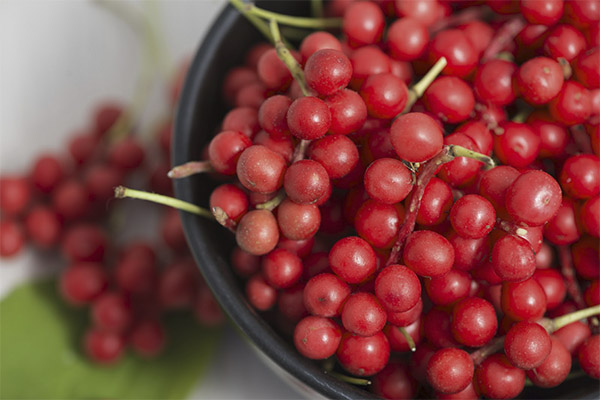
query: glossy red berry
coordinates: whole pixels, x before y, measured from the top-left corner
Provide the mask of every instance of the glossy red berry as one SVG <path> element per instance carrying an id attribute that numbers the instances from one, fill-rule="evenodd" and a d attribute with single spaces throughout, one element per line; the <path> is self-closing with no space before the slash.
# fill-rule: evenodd
<path id="1" fill-rule="evenodd" d="M 449 215 L 450 221 L 455 231 L 461 236 L 474 239 L 485 237 L 490 233 L 494 226 L 496 218 L 495 210 L 491 203 L 483 197 L 475 194 L 470 194 L 462 197 L 454 203 Z"/>
<path id="2" fill-rule="evenodd" d="M 349 333 L 345 333 L 342 337 L 339 347 L 336 353 L 338 359 L 343 368 L 352 374 L 358 376 L 371 376 L 381 371 L 386 365 L 389 359 L 390 353 L 390 346 L 388 341 L 383 332 L 379 332 L 372 336 L 360 336 Z"/>
<path id="3" fill-rule="evenodd" d="M 352 47 L 360 47 L 366 45 L 377 43 L 381 38 L 385 25 L 384 14 L 376 4 L 364 1 L 352 3 L 344 13 L 342 29 Z"/>
<path id="4" fill-rule="evenodd" d="M 327 105 L 324 101 L 312 96 L 307 96 L 294 100 L 288 110 L 287 117 L 287 123 L 292 135 L 299 139 L 310 140 L 318 139 L 324 136 L 330 128 L 331 120 L 331 114 Z"/>
<path id="5" fill-rule="evenodd" d="M 561 204 L 562 196 L 560 187 L 554 178 L 548 174 L 542 171 L 529 171 L 518 176 L 506 191 L 506 207 L 510 215 L 517 221 L 532 226 L 542 225 L 555 215 Z"/>
<path id="6" fill-rule="evenodd" d="M 526 320 L 531 321 L 535 321 L 542 317 L 546 310 L 546 296 L 541 286 L 534 279 L 530 278 L 520 282 L 506 282 L 502 284 L 501 303 L 502 301 L 502 311 L 514 321 L 521 321 Z"/>
<path id="7" fill-rule="evenodd" d="M 379 272 L 375 281 L 375 294 L 388 311 L 396 313 L 408 311 L 416 305 L 420 299 L 421 291 L 421 285 L 416 274 L 408 268 L 402 265 L 393 264 L 386 267 Z"/>
<path id="8" fill-rule="evenodd" d="M 244 150 L 239 157 L 236 168 L 236 174 L 241 184 L 250 191 L 260 193 L 271 193 L 282 187 L 286 164 L 285 160 L 278 154 L 264 146 L 258 145 L 253 145 Z"/>
<path id="9" fill-rule="evenodd" d="M 572 358 L 570 354 L 563 344 L 555 337 L 551 337 L 551 351 L 542 363 L 534 369 L 527 371 L 527 376 L 536 386 L 548 388 L 557 386 L 565 380 L 570 372 L 572 363 Z"/>
<path id="10" fill-rule="evenodd" d="M 243 216 L 236 229 L 236 242 L 242 249 L 251 254 L 256 255 L 263 255 L 268 253 L 275 248 L 279 239 L 279 230 L 276 219 L 270 211 L 264 210 L 252 210 Z"/>
<path id="11" fill-rule="evenodd" d="M 590 376 L 596 379 L 600 379 L 600 335 L 595 335 L 590 337 L 579 347 L 578 354 L 578 360 L 583 370 Z"/>
<path id="12" fill-rule="evenodd" d="M 542 326 L 534 322 L 522 321 L 512 326 L 506 335 L 504 345 L 504 351 L 509 361 L 515 366 L 525 370 L 529 370 L 540 366 L 550 353 L 552 346 L 552 342 L 549 335 Z"/>
<path id="13" fill-rule="evenodd" d="M 442 275 L 450 271 L 454 262 L 454 249 L 447 239 L 443 236 L 435 232 L 426 230 L 414 232 L 406 239 L 403 255 L 404 261 L 407 267 L 414 271 L 418 276 L 431 277 Z"/>
<path id="14" fill-rule="evenodd" d="M 360 93 L 367 107 L 368 113 L 370 116 L 381 119 L 391 119 L 401 113 L 404 109 L 408 99 L 408 90 L 405 84 L 401 79 L 390 73 L 382 73 L 380 74 L 372 75 L 367 78 L 361 86 Z"/>
<path id="15" fill-rule="evenodd" d="M 386 322 L 387 314 L 384 308 L 379 301 L 373 294 L 365 292 L 358 292 L 349 296 L 343 306 L 341 313 L 341 318 L 344 328 L 350 332 L 363 336 L 371 336 L 382 330 Z"/>
<path id="16" fill-rule="evenodd" d="M 377 261 L 375 253 L 369 244 L 364 240 L 358 237 L 350 236 L 339 240 L 334 244 L 329 253 L 329 263 L 332 270 L 335 273 L 348 283 L 360 283 L 370 276 L 376 269 L 377 265 Z"/>
<path id="17" fill-rule="evenodd" d="M 296 324 L 294 332 L 294 343 L 298 351 L 304 356 L 311 359 L 325 359 L 335 354 L 342 338 L 342 333 L 340 327 L 332 320 L 327 318 L 314 316 L 307 316 Z"/>
<path id="18" fill-rule="evenodd" d="M 523 389 L 525 384 L 525 372 L 521 369 L 515 367 L 509 362 L 504 354 L 498 353 L 486 358 L 481 364 L 476 367 L 474 377 L 474 381 L 479 393 L 487 398 L 502 399 L 516 398 Z"/>
<path id="19" fill-rule="evenodd" d="M 447 394 L 451 394 L 459 392 L 465 389 L 470 383 L 473 377 L 474 369 L 473 361 L 467 352 L 460 349 L 450 348 L 446 348 L 437 351 L 432 355 L 427 364 L 427 382 L 437 391 Z"/>
<path id="20" fill-rule="evenodd" d="M 437 154 L 442 149 L 443 143 L 443 136 L 441 128 L 434 119 L 425 114 L 412 112 L 403 115 L 396 119 L 392 125 L 390 132 L 392 144 L 397 154 L 401 160 L 412 162 L 423 162 L 428 160 Z"/>
<path id="21" fill-rule="evenodd" d="M 451 327 L 454 338 L 460 343 L 469 347 L 479 347 L 485 345 L 495 336 L 497 328 L 497 318 L 496 313 L 492 304 L 485 300 L 477 297 L 471 297 L 460 301 L 454 307 L 452 313 L 452 320 Z"/>
<path id="22" fill-rule="evenodd" d="M 306 82 L 310 88 L 314 90 L 321 96 L 329 96 L 343 89 L 348 85 L 352 76 L 352 66 L 350 60 L 341 51 L 332 49 L 322 49 L 312 54 L 305 63 L 304 71 Z"/>

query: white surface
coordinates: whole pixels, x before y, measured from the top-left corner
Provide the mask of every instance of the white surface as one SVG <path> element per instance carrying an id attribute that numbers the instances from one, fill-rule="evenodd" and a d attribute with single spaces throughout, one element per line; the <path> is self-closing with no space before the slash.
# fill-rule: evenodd
<path id="1" fill-rule="evenodd" d="M 43 152 L 64 153 L 64 141 L 75 132 L 86 129 L 93 107 L 102 100 L 115 99 L 126 103 L 132 97 L 140 56 L 139 40 L 129 27 L 113 15 L 89 1 L 66 1 L 0 0 L 0 173 L 23 173 L 35 156 Z M 198 384 L 190 398 L 199 399 L 290 399 L 300 397 L 268 369 L 253 353 L 249 347 L 230 327 L 224 336 L 212 369 Z M 202 37 L 224 4 L 224 0 L 203 0 L 205 1 L 126 2 L 144 13 L 157 7 L 164 42 L 168 50 L 168 64 L 173 65 L 184 57 L 193 54 Z M 0 261 L 0 298 L 6 295 L 14 286 L 37 275 L 51 273 L 60 267 L 61 261 L 32 251 L 26 251 L 16 259 Z M 156 93 L 150 106 L 158 109 L 163 101 L 162 93 Z M 145 123 L 150 124 L 154 115 L 150 110 Z"/>

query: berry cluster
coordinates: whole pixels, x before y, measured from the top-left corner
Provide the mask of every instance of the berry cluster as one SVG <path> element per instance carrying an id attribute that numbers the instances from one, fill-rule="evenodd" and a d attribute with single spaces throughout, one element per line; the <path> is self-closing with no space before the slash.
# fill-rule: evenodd
<path id="1" fill-rule="evenodd" d="M 600 4 L 596 1 L 537 0 L 474 2 L 425 0 L 331 1 L 327 9 L 332 18 L 302 18 L 278 14 L 231 0 L 274 44 L 258 44 L 247 52 L 245 64 L 228 72 L 224 84 L 224 97 L 233 107 L 204 152 L 207 158 L 176 167 L 169 173 L 174 179 L 209 170 L 226 179 L 210 196 L 210 211 L 217 221 L 235 233 L 236 245 L 231 266 L 243 280 L 248 300 L 258 311 L 269 311 L 305 357 L 326 361 L 330 375 L 332 360 L 354 377 L 341 378 L 369 385 L 374 392 L 386 398 L 409 398 L 420 394 L 442 398 L 513 398 L 523 390 L 526 377 L 539 387 L 553 387 L 567 379 L 574 358 L 589 376 L 600 378 L 598 336 L 600 207 L 600 65 L 598 35 Z M 312 28 L 341 27 L 340 38 L 322 29 L 304 37 L 297 52 L 284 44 L 278 23 Z"/>
<path id="2" fill-rule="evenodd" d="M 158 193 L 172 194 L 172 185 L 167 175 L 170 165 L 171 120 L 166 121 L 158 130 L 150 145 L 146 147 L 123 123 L 128 111 L 118 104 L 107 103 L 99 106 L 94 114 L 89 128 L 73 136 L 65 146 L 69 151 L 65 154 L 43 154 L 36 159 L 28 172 L 19 176 L 4 174 L 0 177 L 0 257 L 15 257 L 27 242 L 45 253 L 52 251 L 59 253 L 66 266 L 59 274 L 59 290 L 64 300 L 73 306 L 89 308 L 91 324 L 83 339 L 84 350 L 93 361 L 104 364 L 116 362 L 128 346 L 142 357 L 154 357 L 162 351 L 167 339 L 162 317 L 165 311 L 191 309 L 201 324 L 216 325 L 225 319 L 189 254 L 178 213 L 174 210 L 161 211 L 161 233 L 159 241 L 138 240 L 123 244 L 113 240 L 115 233 L 110 224 L 111 220 L 125 218 L 123 211 L 111 205 L 115 187 L 133 180 Z M 176 82 L 171 91 L 179 92 Z"/>

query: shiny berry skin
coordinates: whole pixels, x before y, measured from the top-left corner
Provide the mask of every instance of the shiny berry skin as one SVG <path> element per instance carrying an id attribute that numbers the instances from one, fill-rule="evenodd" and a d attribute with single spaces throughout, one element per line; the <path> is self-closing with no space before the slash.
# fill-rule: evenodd
<path id="1" fill-rule="evenodd" d="M 265 100 L 261 105 L 258 111 L 258 120 L 260 127 L 266 131 L 270 135 L 276 137 L 284 136 L 289 134 L 289 130 L 286 117 L 288 109 L 292 103 L 292 99 L 283 95 L 273 95 Z"/>
<path id="2" fill-rule="evenodd" d="M 383 398 L 394 399 L 408 399 L 415 397 L 417 390 L 417 383 L 413 377 L 409 368 L 405 363 L 400 361 L 390 360 L 386 367 L 372 378 L 372 391 Z"/>
<path id="3" fill-rule="evenodd" d="M 329 96 L 344 88 L 349 84 L 352 74 L 352 66 L 350 60 L 341 51 L 332 49 L 322 49 L 312 54 L 305 63 L 304 71 L 306 82 L 310 88 L 314 90 L 321 96 Z"/>
<path id="4" fill-rule="evenodd" d="M 559 339 L 572 356 L 576 355 L 580 347 L 592 334 L 590 327 L 587 324 L 580 321 L 576 321 L 557 330 L 553 334 L 553 336 Z"/>
<path id="5" fill-rule="evenodd" d="M 588 199 L 600 193 L 600 158 L 591 154 L 580 154 L 568 158 L 563 165 L 560 175 L 560 185 L 567 195 L 576 199 Z"/>
<path id="6" fill-rule="evenodd" d="M 561 205 L 555 216 L 544 225 L 544 237 L 550 242 L 557 245 L 567 245 L 576 242 L 581 236 L 576 220 L 575 202 L 568 197 L 564 197 Z"/>
<path id="7" fill-rule="evenodd" d="M 289 199 L 285 199 L 279 206 L 277 210 L 277 222 L 282 235 L 286 238 L 292 240 L 305 240 L 314 236 L 319 228 L 321 223 L 321 213 L 319 208 L 313 204 L 305 204 L 303 205 L 295 203 Z"/>
<path id="8" fill-rule="evenodd" d="M 355 334 L 363 336 L 371 336 L 382 330 L 386 322 L 387 314 L 385 310 L 379 301 L 373 294 L 365 292 L 358 292 L 349 296 L 343 306 L 341 313 L 341 319 L 345 329 Z"/>
<path id="9" fill-rule="evenodd" d="M 505 235 L 495 243 L 492 250 L 491 259 L 494 271 L 502 280 L 516 282 L 526 279 L 532 276 L 536 269 L 536 263 L 535 254 L 529 243 L 522 237 L 514 235 Z"/>
<path id="10" fill-rule="evenodd" d="M 494 137 L 494 152 L 501 162 L 516 168 L 525 168 L 537 158 L 540 147 L 540 139 L 528 125 L 520 123 L 510 122 L 503 122 L 499 125 L 503 133 Z"/>
<path id="11" fill-rule="evenodd" d="M 457 29 L 448 29 L 438 33 L 430 42 L 429 49 L 429 61 L 432 65 L 443 56 L 447 59 L 448 65 L 443 69 L 442 73 L 446 75 L 456 76 L 460 78 L 465 78 L 476 68 L 478 54 L 471 43 L 463 32 Z"/>
<path id="12" fill-rule="evenodd" d="M 376 269 L 377 265 L 377 261 L 375 253 L 369 244 L 364 240 L 358 237 L 350 236 L 339 240 L 334 244 L 329 253 L 329 263 L 332 270 L 335 273 L 348 283 L 360 283 L 370 276 Z"/>
<path id="13" fill-rule="evenodd" d="M 401 116 L 393 122 L 390 132 L 393 147 L 400 159 L 409 162 L 423 162 L 429 160 L 441 151 L 444 142 L 441 128 L 434 119 L 423 113 L 412 112 Z"/>
<path id="14" fill-rule="evenodd" d="M 216 135 L 211 141 L 208 148 L 209 158 L 212 167 L 219 173 L 227 175 L 231 175 L 235 174 L 237 162 L 240 156 L 244 150 L 252 145 L 252 140 L 242 133 L 235 131 L 223 131 Z"/>
<path id="15" fill-rule="evenodd" d="M 414 272 L 402 265 L 393 264 L 386 267 L 379 272 L 375 281 L 375 294 L 388 311 L 397 313 L 407 311 L 414 307 L 420 299 L 421 291 L 421 285 L 418 278 Z"/>
<path id="16" fill-rule="evenodd" d="M 339 316 L 342 306 L 352 291 L 349 286 L 340 278 L 334 274 L 326 273 L 322 273 L 311 278 L 306 284 L 303 293 L 304 304 L 308 312 L 314 315 L 324 317 L 334 317 Z"/>
<path id="17" fill-rule="evenodd" d="M 302 57 L 303 63 L 313 54 L 318 51 L 324 49 L 332 49 L 341 51 L 342 47 L 340 41 L 336 37 L 331 34 L 327 32 L 321 31 L 317 31 L 308 35 L 303 39 L 299 50 Z"/>
<path id="18" fill-rule="evenodd" d="M 365 337 L 347 333 L 343 334 L 337 353 L 338 360 L 344 369 L 356 376 L 371 376 L 381 371 L 386 365 L 389 359 L 390 353 L 390 346 L 388 341 L 383 332 L 379 332 L 374 335 Z"/>
<path id="19" fill-rule="evenodd" d="M 569 141 L 570 135 L 566 129 L 562 124 L 557 123 L 552 119 L 547 111 L 538 111 L 533 113 L 528 117 L 527 122 L 532 130 L 540 137 L 540 147 L 538 157 L 541 158 L 559 158 L 563 156 Z"/>
<path id="20" fill-rule="evenodd" d="M 370 197 L 387 204 L 392 204 L 397 203 L 405 199 L 413 187 L 411 174 L 407 167 L 399 160 L 390 158 L 381 158 L 371 163 L 365 172 L 364 179 L 365 188 Z"/>
<path id="21" fill-rule="evenodd" d="M 561 90 L 564 81 L 562 69 L 556 61 L 550 58 L 544 57 L 537 57 L 529 60 L 520 66 L 515 76 L 515 85 L 519 93 L 525 100 L 531 104 L 536 105 L 546 104 L 556 96 Z"/>
<path id="22" fill-rule="evenodd" d="M 268 284 L 260 273 L 258 273 L 251 277 L 246 283 L 245 291 L 247 299 L 253 307 L 261 311 L 265 311 L 271 308 L 276 304 L 277 298 L 277 290 Z"/>
<path id="23" fill-rule="evenodd" d="M 300 204 L 313 204 L 328 193 L 330 184 L 329 177 L 326 170 L 321 164 L 316 161 L 310 160 L 299 160 L 292 164 L 285 172 L 283 186 L 288 197 L 294 202 Z"/>
<path id="24" fill-rule="evenodd" d="M 343 19 L 342 29 L 352 47 L 360 47 L 366 45 L 377 43 L 381 38 L 385 25 L 384 15 L 380 8 L 376 4 L 363 1 L 351 3 L 345 11 Z"/>
<path id="25" fill-rule="evenodd" d="M 480 161 L 467 157 L 457 157 L 442 165 L 438 173 L 438 177 L 446 182 L 451 186 L 461 188 L 470 186 L 474 183 L 477 176 L 482 165 Z M 444 137 L 444 145 L 457 145 L 473 151 L 479 152 L 476 143 L 469 137 L 462 133 L 456 132 Z"/>
<path id="26" fill-rule="evenodd" d="M 504 282 L 502 285 L 502 291 L 501 296 L 502 310 L 508 317 L 515 321 L 536 321 L 544 315 L 547 303 L 546 296 L 542 288 L 535 279 L 531 278 L 520 282 Z"/>
<path id="27" fill-rule="evenodd" d="M 565 24 L 561 24 L 552 28 L 544 42 L 544 51 L 551 57 L 555 59 L 560 57 L 566 59 L 569 63 L 576 58 L 580 53 L 586 49 L 586 44 L 584 35 L 579 30 L 572 26 Z"/>
<path id="28" fill-rule="evenodd" d="M 432 277 L 442 275 L 450 271 L 454 262 L 454 249 L 447 239 L 441 235 L 432 231 L 423 230 L 414 232 L 406 239 L 403 255 L 404 261 L 407 267 L 414 271 L 417 275 L 425 277 Z"/>
<path id="29" fill-rule="evenodd" d="M 429 182 L 425 188 L 416 220 L 418 224 L 427 226 L 440 224 L 442 222 L 446 219 L 453 204 L 453 200 L 452 191 L 449 185 L 437 177 L 433 177 Z"/>
<path id="30" fill-rule="evenodd" d="M 551 100 L 548 106 L 551 115 L 556 121 L 565 125 L 569 126 L 585 122 L 590 116 L 592 112 L 592 101 L 590 93 L 584 86 L 574 81 L 566 81 L 562 89 L 558 95 Z"/>
<path id="31" fill-rule="evenodd" d="M 275 191 L 282 186 L 286 163 L 283 157 L 266 147 L 259 145 L 253 145 L 243 151 L 238 160 L 236 168 L 236 174 L 241 184 L 250 191 L 260 193 L 270 193 Z"/>
<path id="32" fill-rule="evenodd" d="M 247 196 L 242 189 L 232 184 L 224 184 L 217 187 L 210 193 L 209 204 L 211 210 L 216 207 L 220 208 L 226 213 L 228 217 L 235 221 L 239 221 L 244 214 L 248 211 L 249 204 Z"/>
<path id="33" fill-rule="evenodd" d="M 552 346 L 552 342 L 549 335 L 542 326 L 534 322 L 523 321 L 517 323 L 511 327 L 505 337 L 504 348 L 505 353 L 509 361 L 515 366 L 522 369 L 527 370 L 537 367 L 543 362 L 550 353 Z"/>
<path id="34" fill-rule="evenodd" d="M 294 100 L 288 110 L 287 117 L 287 123 L 292 135 L 299 139 L 310 140 L 318 139 L 324 136 L 330 128 L 331 120 L 331 114 L 327 105 L 324 101 L 312 96 L 306 96 Z"/>
<path id="35" fill-rule="evenodd" d="M 460 301 L 453 307 L 451 327 L 454 338 L 460 343 L 469 347 L 479 347 L 484 345 L 490 341 L 496 333 L 497 327 L 497 316 L 492 304 L 483 299 L 475 297 L 471 297 Z"/>
<path id="36" fill-rule="evenodd" d="M 550 353 L 540 365 L 533 369 L 527 371 L 527 377 L 538 387 L 548 388 L 557 386 L 566 379 L 571 369 L 572 362 L 572 358 L 569 352 L 561 342 L 555 337 L 551 336 L 551 340 L 552 344 Z"/>
<path id="37" fill-rule="evenodd" d="M 11 219 L 2 219 L 0 222 L 0 257 L 9 257 L 17 255 L 20 251 L 25 243 L 25 233 L 20 223 Z"/>
<path id="38" fill-rule="evenodd" d="M 521 12 L 527 21 L 532 24 L 538 24 L 550 26 L 559 21 L 563 14 L 563 0 L 520 0 L 520 8 Z"/>
<path id="39" fill-rule="evenodd" d="M 585 201 L 580 209 L 580 221 L 585 231 L 589 234 L 595 237 L 600 237 L 600 196 L 598 195 Z"/>
<path id="40" fill-rule="evenodd" d="M 450 123 L 458 123 L 467 119 L 473 110 L 475 103 L 473 92 L 470 86 L 460 78 L 452 76 L 443 76 L 437 78 L 427 89 L 424 94 L 423 100 L 429 111 L 445 122 Z"/>
<path id="41" fill-rule="evenodd" d="M 253 138 L 260 129 L 258 117 L 258 112 L 255 108 L 249 107 L 238 107 L 229 111 L 224 117 L 222 122 L 221 131 L 228 131 L 228 130 L 241 132 L 250 138 Z"/>
<path id="42" fill-rule="evenodd" d="M 449 215 L 450 221 L 456 233 L 463 237 L 475 239 L 484 237 L 488 235 L 494 227 L 496 216 L 494 208 L 490 202 L 480 195 L 470 194 L 462 197 L 454 203 Z"/>
<path id="43" fill-rule="evenodd" d="M 257 68 L 257 74 L 261 81 L 268 89 L 281 91 L 286 89 L 290 84 L 292 80 L 292 76 L 289 70 L 283 62 L 279 58 L 275 49 L 271 48 L 262 54 L 258 61 Z"/>
<path id="44" fill-rule="evenodd" d="M 550 310 L 554 309 L 563 303 L 566 293 L 566 286 L 563 277 L 559 271 L 550 268 L 544 269 L 539 269 L 538 267 L 533 275 L 533 279 L 535 279 L 542 288 L 546 296 L 547 302 L 547 309 Z"/>
<path id="45" fill-rule="evenodd" d="M 478 99 L 484 102 L 488 102 L 500 106 L 504 106 L 513 102 L 515 98 L 515 93 L 513 89 L 513 77 L 517 70 L 517 66 L 512 62 L 499 59 L 495 59 L 487 62 L 478 67 L 474 81 L 474 90 Z"/>
<path id="46" fill-rule="evenodd" d="M 324 99 L 329 108 L 331 115 L 331 124 L 329 130 L 329 134 L 334 134 L 347 135 L 360 129 L 363 125 L 367 117 L 367 108 L 361 96 L 355 91 L 348 89 L 343 89 Z"/>
<path id="47" fill-rule="evenodd" d="M 294 332 L 294 343 L 297 350 L 304 356 L 311 359 L 325 359 L 335 354 L 342 338 L 341 328 L 335 322 L 328 318 L 313 316 L 307 316 L 297 323 Z"/>
<path id="48" fill-rule="evenodd" d="M 574 62 L 573 69 L 576 79 L 588 89 L 592 89 L 600 87 L 600 64 L 599 57 L 600 49 L 596 48 L 592 49 L 580 54 Z"/>
<path id="49" fill-rule="evenodd" d="M 380 73 L 382 74 L 372 75 L 367 78 L 362 85 L 360 90 L 360 94 L 366 104 L 369 115 L 376 118 L 383 119 L 390 119 L 396 116 L 403 111 L 408 99 L 408 90 L 403 80 L 390 73 Z"/>
<path id="50" fill-rule="evenodd" d="M 123 338 L 120 334 L 108 332 L 96 329 L 92 329 L 85 334 L 84 341 L 84 349 L 89 358 L 96 363 L 108 365 L 113 364 L 119 360 L 125 348 L 125 343 Z"/>
<path id="51" fill-rule="evenodd" d="M 397 205 L 386 204 L 376 200 L 369 199 L 362 204 L 356 213 L 354 221 L 354 226 L 359 236 L 364 239 L 375 248 L 384 249 L 391 248 L 396 240 L 400 224 L 404 217 L 404 209 Z"/>
<path id="52" fill-rule="evenodd" d="M 415 19 L 406 17 L 397 20 L 388 27 L 386 42 L 388 46 L 391 57 L 397 60 L 404 61 L 412 61 L 421 57 L 426 50 L 429 40 L 429 35 L 425 25 Z"/>
<path id="53" fill-rule="evenodd" d="M 318 162 L 324 167 L 331 179 L 336 179 L 344 177 L 354 169 L 359 161 L 359 153 L 357 147 L 348 137 L 341 135 L 328 135 L 311 143 L 308 150 L 309 158 Z"/>
<path id="54" fill-rule="evenodd" d="M 236 241 L 239 247 L 247 252 L 254 255 L 263 255 L 268 253 L 275 248 L 279 239 L 279 230 L 276 219 L 270 211 L 264 210 L 252 210 L 243 216 L 236 229 Z"/>
<path id="55" fill-rule="evenodd" d="M 446 274 L 425 280 L 425 287 L 429 298 L 434 305 L 445 306 L 451 305 L 462 299 L 466 298 L 469 294 L 471 287 L 472 280 L 468 273 L 460 270 L 452 269 Z"/>
<path id="56" fill-rule="evenodd" d="M 600 335 L 595 335 L 590 337 L 579 347 L 578 356 L 579 363 L 584 371 L 593 378 L 600 379 Z"/>
<path id="57" fill-rule="evenodd" d="M 416 304 L 411 308 L 406 311 L 397 313 L 388 311 L 387 316 L 388 323 L 395 326 L 404 327 L 411 325 L 417 321 L 420 320 L 423 309 L 423 303 L 420 297 Z"/>
<path id="58" fill-rule="evenodd" d="M 60 276 L 59 282 L 59 286 L 62 297 L 69 303 L 75 305 L 83 305 L 91 302 L 100 296 L 108 288 L 108 277 L 106 272 L 101 264 L 84 262 L 73 264 L 63 271 Z"/>
<path id="59" fill-rule="evenodd" d="M 437 351 L 432 355 L 427 364 L 427 382 L 437 391 L 447 394 L 451 394 L 459 392 L 465 389 L 470 383 L 473 377 L 474 369 L 473 361 L 467 352 L 460 349 L 450 348 L 446 348 Z"/>
<path id="60" fill-rule="evenodd" d="M 521 369 L 515 367 L 509 362 L 504 354 L 498 353 L 486 358 L 481 364 L 476 367 L 474 377 L 474 384 L 477 388 L 479 393 L 487 398 L 500 399 L 508 399 L 516 397 L 523 390 L 525 383 L 525 372 Z"/>
<path id="61" fill-rule="evenodd" d="M 284 249 L 277 248 L 263 257 L 262 266 L 262 272 L 265 279 L 269 285 L 277 289 L 284 289 L 293 286 L 301 277 L 303 268 L 301 259 L 296 255 Z"/>
<path id="62" fill-rule="evenodd" d="M 555 215 L 559 208 L 562 200 L 562 196 L 560 186 L 553 177 L 542 171 L 533 170 L 522 174 L 510 185 L 506 192 L 506 207 L 510 215 L 517 221 L 532 226 L 542 225 Z"/>

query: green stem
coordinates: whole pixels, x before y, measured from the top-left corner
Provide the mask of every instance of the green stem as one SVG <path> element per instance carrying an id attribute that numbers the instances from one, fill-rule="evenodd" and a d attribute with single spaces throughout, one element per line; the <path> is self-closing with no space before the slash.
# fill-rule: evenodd
<path id="1" fill-rule="evenodd" d="M 458 145 L 448 145 L 449 149 L 449 154 L 455 157 L 465 157 L 469 158 L 474 159 L 483 163 L 488 167 L 486 168 L 491 168 L 495 167 L 495 163 L 493 159 L 488 156 L 468 149 Z"/>
<path id="2" fill-rule="evenodd" d="M 404 337 L 412 353 L 416 351 L 416 345 L 413 339 L 407 331 L 402 327 L 397 327 L 397 328 L 399 331 Z"/>
<path id="3" fill-rule="evenodd" d="M 357 385 L 366 386 L 371 385 L 371 381 L 367 379 L 359 378 L 354 377 L 346 375 L 333 371 L 325 371 L 325 374 L 326 373 L 348 383 Z"/>
<path id="4" fill-rule="evenodd" d="M 576 321 L 587 318 L 597 315 L 600 315 L 600 305 L 595 305 L 597 306 L 590 307 L 576 311 L 572 313 L 560 316 L 552 320 L 553 330 L 557 330 Z"/>
<path id="5" fill-rule="evenodd" d="M 324 17 L 324 13 L 323 4 L 322 0 L 311 0 L 311 11 L 314 18 L 322 18 Z"/>
<path id="6" fill-rule="evenodd" d="M 423 78 L 409 89 L 408 100 L 404 110 L 403 110 L 402 114 L 407 113 L 412 107 L 419 98 L 423 95 L 425 91 L 447 65 L 447 61 L 445 57 L 441 57 L 423 77 Z"/>
<path id="7" fill-rule="evenodd" d="M 167 196 L 132 189 L 121 186 L 115 187 L 115 198 L 130 198 L 144 200 L 164 205 L 181 210 L 210 219 L 214 219 L 213 214 L 207 210 L 200 207 L 194 204 L 190 203 L 174 198 Z"/>
<path id="8" fill-rule="evenodd" d="M 249 3 L 244 5 L 245 10 L 251 15 L 269 20 L 274 20 L 284 25 L 293 26 L 303 28 L 319 29 L 320 30 L 332 28 L 338 28 L 342 26 L 342 18 L 311 18 L 292 16 L 278 13 L 259 8 L 254 5 Z"/>
<path id="9" fill-rule="evenodd" d="M 249 13 L 245 3 L 241 0 L 229 0 L 230 4 L 233 6 L 252 24 L 272 43 L 275 43 L 269 29 L 268 25 L 265 21 L 254 15 Z"/>
<path id="10" fill-rule="evenodd" d="M 286 197 L 285 191 L 284 190 L 280 190 L 278 194 L 273 198 L 272 199 L 260 204 L 256 205 L 255 209 L 262 209 L 271 211 L 275 209 Z"/>
<path id="11" fill-rule="evenodd" d="M 281 61 L 286 65 L 292 76 L 298 83 L 303 94 L 307 96 L 311 94 L 307 87 L 302 68 L 293 56 L 282 40 L 281 34 L 277 22 L 271 18 L 269 27 L 275 46 L 277 54 Z"/>

